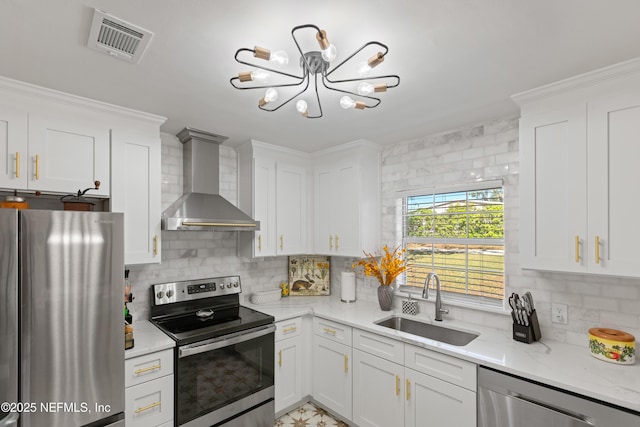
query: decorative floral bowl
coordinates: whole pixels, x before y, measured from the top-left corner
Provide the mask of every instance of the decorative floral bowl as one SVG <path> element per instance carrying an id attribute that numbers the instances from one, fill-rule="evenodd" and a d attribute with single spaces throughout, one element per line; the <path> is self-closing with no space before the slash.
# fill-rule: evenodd
<path id="1" fill-rule="evenodd" d="M 591 328 L 589 331 L 589 346 L 592 356 L 608 362 L 619 364 L 633 365 L 635 362 L 635 336 L 620 330 L 605 328 Z"/>

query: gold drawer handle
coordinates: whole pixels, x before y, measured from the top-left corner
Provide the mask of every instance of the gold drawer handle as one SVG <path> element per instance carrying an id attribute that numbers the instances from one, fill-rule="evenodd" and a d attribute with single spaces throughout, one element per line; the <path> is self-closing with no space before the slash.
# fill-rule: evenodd
<path id="1" fill-rule="evenodd" d="M 406 379 L 406 400 L 409 401 L 410 399 L 410 380 L 408 379 Z"/>
<path id="2" fill-rule="evenodd" d="M 288 333 L 297 331 L 296 330 L 296 326 L 294 326 L 287 328 L 283 329 L 283 333 L 287 334 Z"/>
<path id="3" fill-rule="evenodd" d="M 580 250 L 579 252 L 580 241 L 579 236 L 575 236 L 575 262 L 578 263 L 580 262 Z"/>
<path id="4" fill-rule="evenodd" d="M 600 240 L 599 236 L 596 236 L 595 239 L 595 260 L 596 264 L 599 264 L 600 262 Z"/>
<path id="5" fill-rule="evenodd" d="M 333 248 L 333 237 L 331 234 L 329 237 L 329 245 L 331 251 Z"/>
<path id="6" fill-rule="evenodd" d="M 282 367 L 282 350 L 280 350 L 279 353 L 279 367 Z"/>
<path id="7" fill-rule="evenodd" d="M 280 235 L 280 249 L 283 250 L 283 239 L 284 239 L 283 235 Z"/>
<path id="8" fill-rule="evenodd" d="M 16 152 L 15 159 L 15 177 L 18 178 L 20 177 L 20 153 L 18 152 Z"/>
<path id="9" fill-rule="evenodd" d="M 339 236 L 337 235 L 335 235 L 335 247 L 336 251 L 338 251 L 339 245 Z"/>
<path id="10" fill-rule="evenodd" d="M 262 248 L 262 241 L 261 234 L 259 234 L 258 237 L 258 252 L 261 252 Z"/>
<path id="11" fill-rule="evenodd" d="M 157 256 L 158 254 L 158 250 L 159 236 L 157 235 L 155 235 L 153 241 L 153 248 L 154 256 Z"/>
<path id="12" fill-rule="evenodd" d="M 332 336 L 336 336 L 337 331 L 329 328 L 324 328 L 324 332 L 328 334 L 331 334 Z"/>
<path id="13" fill-rule="evenodd" d="M 344 355 L 344 372 L 347 373 L 348 371 L 348 356 L 346 355 Z"/>
<path id="14" fill-rule="evenodd" d="M 400 392 L 400 378 L 397 374 L 396 376 L 396 396 L 399 396 Z"/>
<path id="15" fill-rule="evenodd" d="M 161 369 L 161 365 L 157 364 L 159 365 L 154 365 L 146 368 L 142 368 L 135 371 L 134 374 L 137 375 L 150 371 Z"/>
<path id="16" fill-rule="evenodd" d="M 151 404 L 141 408 L 136 409 L 135 412 L 137 414 L 141 413 L 148 410 L 152 409 L 156 407 L 161 406 L 161 402 L 155 402 Z"/>

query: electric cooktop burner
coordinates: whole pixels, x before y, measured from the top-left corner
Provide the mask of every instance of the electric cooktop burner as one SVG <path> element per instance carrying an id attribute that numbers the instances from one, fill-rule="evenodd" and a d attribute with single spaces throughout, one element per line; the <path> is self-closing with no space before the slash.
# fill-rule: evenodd
<path id="1" fill-rule="evenodd" d="M 239 302 L 239 295 L 241 288 L 239 275 L 225 277 L 168 283 L 152 285 L 152 289 L 154 304 L 151 310 L 151 321 L 176 341 L 180 345 L 214 338 L 273 323 L 273 317 L 249 308 L 241 306 Z"/>

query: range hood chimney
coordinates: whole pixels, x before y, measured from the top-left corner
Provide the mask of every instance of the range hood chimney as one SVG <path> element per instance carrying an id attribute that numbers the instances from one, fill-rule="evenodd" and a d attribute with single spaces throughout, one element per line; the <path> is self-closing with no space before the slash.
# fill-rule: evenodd
<path id="1" fill-rule="evenodd" d="M 177 134 L 178 139 L 183 143 L 184 194 L 170 206 L 162 215 L 162 230 L 171 230 L 255 231 L 259 229 L 259 222 L 255 221 L 231 203 L 219 195 L 219 145 L 227 139 L 226 137 L 187 127 Z"/>

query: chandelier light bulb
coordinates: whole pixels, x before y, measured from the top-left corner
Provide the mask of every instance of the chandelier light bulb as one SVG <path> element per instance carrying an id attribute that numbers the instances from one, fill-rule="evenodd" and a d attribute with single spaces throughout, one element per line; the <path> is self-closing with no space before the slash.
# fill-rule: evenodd
<path id="1" fill-rule="evenodd" d="M 274 63 L 280 66 L 284 66 L 288 65 L 289 59 L 289 58 L 286 52 L 282 51 L 278 51 L 271 53 L 270 58 L 269 60 Z"/>
<path id="2" fill-rule="evenodd" d="M 323 59 L 328 62 L 332 62 L 336 58 L 337 54 L 337 50 L 335 46 L 336 45 L 330 44 L 328 48 L 322 50 L 321 54 Z"/>
<path id="3" fill-rule="evenodd" d="M 296 110 L 302 114 L 306 113 L 308 108 L 307 102 L 304 100 L 300 100 L 296 102 Z"/>
<path id="4" fill-rule="evenodd" d="M 354 108 L 356 103 L 351 97 L 347 96 L 343 96 L 340 100 L 340 105 L 343 109 L 347 109 Z"/>
<path id="5" fill-rule="evenodd" d="M 274 88 L 270 88 L 266 90 L 265 97 L 264 96 L 265 101 L 269 102 L 273 102 L 277 100 L 278 96 L 278 93 Z"/>
<path id="6" fill-rule="evenodd" d="M 358 75 L 362 77 L 367 77 L 370 73 L 372 68 L 371 67 L 366 60 L 358 63 L 357 70 Z"/>
<path id="7" fill-rule="evenodd" d="M 368 96 L 373 94 L 375 89 L 373 85 L 372 85 L 367 82 L 361 82 L 358 86 L 357 90 L 358 94 L 365 96 Z"/>
<path id="8" fill-rule="evenodd" d="M 251 71 L 251 77 L 253 81 L 259 82 L 263 82 L 267 80 L 270 76 L 269 72 L 266 71 L 261 69 L 257 69 L 253 71 Z"/>

